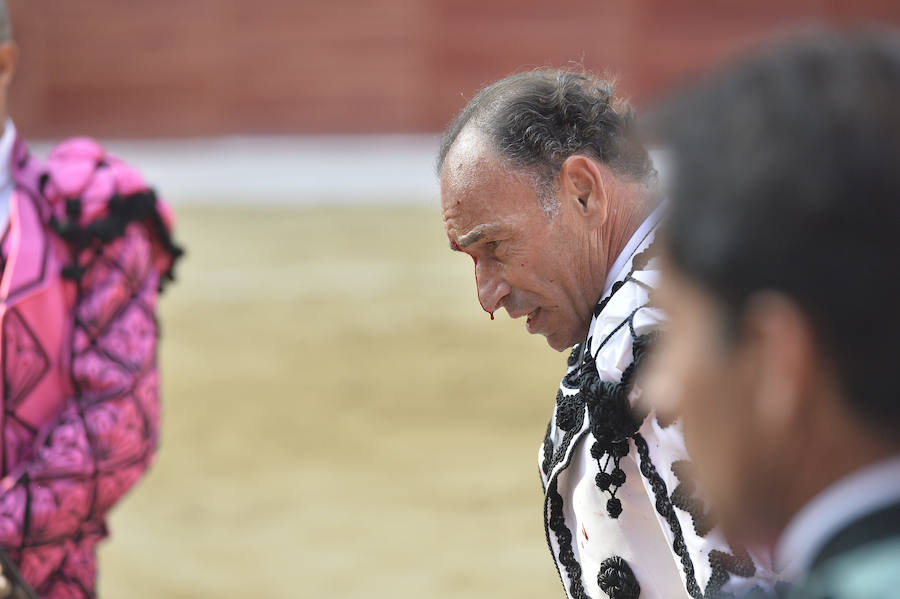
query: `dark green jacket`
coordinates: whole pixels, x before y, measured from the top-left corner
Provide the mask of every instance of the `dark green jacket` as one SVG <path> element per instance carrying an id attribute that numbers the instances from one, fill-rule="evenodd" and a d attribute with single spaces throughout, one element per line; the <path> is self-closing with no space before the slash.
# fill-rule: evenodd
<path id="1" fill-rule="evenodd" d="M 900 599 L 900 502 L 864 516 L 849 525 L 833 536 L 816 556 L 806 578 L 786 594 L 789 599 Z"/>

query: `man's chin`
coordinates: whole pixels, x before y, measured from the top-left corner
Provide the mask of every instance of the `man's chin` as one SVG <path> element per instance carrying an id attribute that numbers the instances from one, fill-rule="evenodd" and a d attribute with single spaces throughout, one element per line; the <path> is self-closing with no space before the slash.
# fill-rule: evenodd
<path id="1" fill-rule="evenodd" d="M 587 333 L 586 330 L 557 330 L 548 331 L 544 330 L 536 330 L 531 334 L 539 334 L 544 336 L 549 346 L 559 352 L 563 352 L 584 341 Z"/>
<path id="2" fill-rule="evenodd" d="M 553 349 L 559 352 L 562 352 L 576 345 L 577 341 L 572 341 L 557 334 L 538 333 L 544 336 L 549 346 Z"/>

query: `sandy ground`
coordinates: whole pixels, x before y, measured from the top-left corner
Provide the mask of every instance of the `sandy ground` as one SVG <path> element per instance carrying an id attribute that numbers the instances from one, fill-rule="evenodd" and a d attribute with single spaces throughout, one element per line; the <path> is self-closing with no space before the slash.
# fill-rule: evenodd
<path id="1" fill-rule="evenodd" d="M 562 590 L 544 541 L 536 457 L 565 358 L 502 314 L 492 323 L 476 302 L 471 262 L 448 251 L 436 208 L 180 210 L 179 236 L 191 253 L 180 268 L 180 280 L 162 299 L 164 402 L 163 444 L 155 468 L 114 512 L 110 523 L 113 537 L 100 552 L 100 590 L 104 599 L 342 597 L 540 598 L 561 596 Z"/>

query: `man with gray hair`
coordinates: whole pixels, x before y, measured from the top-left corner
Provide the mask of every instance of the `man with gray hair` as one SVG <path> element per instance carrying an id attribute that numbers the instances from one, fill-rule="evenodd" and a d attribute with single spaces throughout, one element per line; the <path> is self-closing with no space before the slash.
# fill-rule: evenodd
<path id="1" fill-rule="evenodd" d="M 635 375 L 664 316 L 647 304 L 657 277 L 654 240 L 662 209 L 653 194 L 656 173 L 646 150 L 631 137 L 633 116 L 628 106 L 617 98 L 611 85 L 586 74 L 563 71 L 533 71 L 510 76 L 481 90 L 453 121 L 443 137 L 438 162 L 441 182 L 442 216 L 452 250 L 468 253 L 475 262 L 476 285 L 481 306 L 491 314 L 503 307 L 512 318 L 525 317 L 528 332 L 542 334 L 558 352 L 573 346 L 539 455 L 540 474 L 545 491 L 544 522 L 548 545 L 569 598 L 610 597 L 614 599 L 700 597 L 770 586 L 772 572 L 744 548 L 729 547 L 694 490 L 679 424 L 640 411 Z"/>

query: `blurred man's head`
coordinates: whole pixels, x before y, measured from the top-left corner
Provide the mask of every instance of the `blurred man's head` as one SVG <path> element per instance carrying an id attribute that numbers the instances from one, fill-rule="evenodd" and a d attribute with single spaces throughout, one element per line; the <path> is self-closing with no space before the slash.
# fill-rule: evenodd
<path id="1" fill-rule="evenodd" d="M 3 123 L 8 115 L 8 90 L 14 74 L 18 57 L 18 49 L 12 37 L 12 29 L 5 0 L 0 0 L 0 131 L 3 127 Z"/>
<path id="2" fill-rule="evenodd" d="M 727 530 L 746 541 L 772 541 L 796 510 L 838 477 L 900 449 L 900 398 L 895 374 L 900 353 L 900 128 L 900 36 L 894 33 L 817 34 L 760 55 L 694 88 L 669 105 L 658 128 L 672 153 L 671 214 L 665 231 L 666 269 L 657 297 L 671 318 L 669 334 L 657 359 L 651 386 L 658 408 L 679 410 L 691 455 Z"/>
<path id="3" fill-rule="evenodd" d="M 444 135 L 438 160 L 441 181 L 442 215 L 452 248 L 468 253 L 475 261 L 477 292 L 483 308 L 491 313 L 502 307 L 513 318 L 526 316 L 528 332 L 543 334 L 553 348 L 561 350 L 583 340 L 589 326 L 592 310 L 602 293 L 608 269 L 646 211 L 646 185 L 655 173 L 645 150 L 630 135 L 632 116 L 628 106 L 617 100 L 610 84 L 585 75 L 559 71 L 536 71 L 514 75 L 481 90 L 457 117 Z"/>

